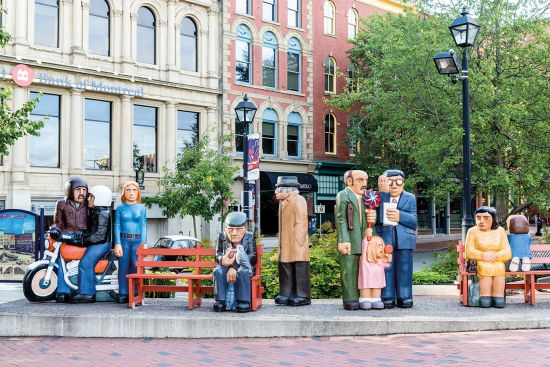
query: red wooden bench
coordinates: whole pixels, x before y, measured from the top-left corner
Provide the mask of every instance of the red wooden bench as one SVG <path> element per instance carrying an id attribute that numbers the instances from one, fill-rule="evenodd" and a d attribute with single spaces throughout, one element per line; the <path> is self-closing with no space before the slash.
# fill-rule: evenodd
<path id="1" fill-rule="evenodd" d="M 126 275 L 129 281 L 129 298 L 128 307 L 132 308 L 143 303 L 144 292 L 148 291 L 167 292 L 188 292 L 188 308 L 192 309 L 202 304 L 202 293 L 213 293 L 213 287 L 201 284 L 206 280 L 213 280 L 213 274 L 203 274 L 202 269 L 213 269 L 216 265 L 214 260 L 215 254 L 215 248 L 201 248 L 200 244 L 194 249 L 145 248 L 141 244 L 137 251 L 138 259 L 136 265 L 138 273 Z M 256 244 L 257 260 L 254 274 L 251 279 L 252 296 L 251 301 L 251 309 L 255 312 L 262 304 L 262 296 L 264 289 L 261 285 L 261 263 L 262 249 L 261 244 Z M 144 285 L 144 279 L 163 279 L 176 280 L 183 279 L 187 280 L 187 285 Z M 190 272 L 182 273 L 165 273 L 161 274 L 146 272 L 146 268 L 157 268 L 190 269 Z M 169 261 L 153 261 L 156 255 L 170 256 L 176 258 L 181 257 L 185 260 Z M 137 283 L 138 293 L 136 297 L 132 291 Z M 204 257 L 209 257 L 213 260 L 204 260 Z"/>
<path id="2" fill-rule="evenodd" d="M 536 289 L 550 289 L 550 283 L 543 283 L 537 282 L 535 276 L 540 275 L 550 275 L 550 248 L 550 244 L 532 244 L 530 248 L 532 254 L 531 263 L 532 269 L 527 272 L 520 271 L 514 272 L 507 271 L 505 276 L 514 275 L 523 275 L 523 282 L 507 282 L 505 289 L 524 290 L 524 295 L 525 303 L 536 304 Z M 465 247 L 461 241 L 457 244 L 459 271 L 459 280 L 457 287 L 460 292 L 460 300 L 463 305 L 468 307 L 468 276 L 476 275 L 476 273 L 470 273 L 465 270 L 465 259 L 464 255 Z M 536 269 L 542 265 L 548 265 L 548 269 Z"/>

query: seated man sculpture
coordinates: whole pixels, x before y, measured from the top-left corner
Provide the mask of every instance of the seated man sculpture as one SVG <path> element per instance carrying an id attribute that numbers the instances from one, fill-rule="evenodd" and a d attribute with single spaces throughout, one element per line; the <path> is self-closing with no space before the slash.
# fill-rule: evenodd
<path id="1" fill-rule="evenodd" d="M 220 233 L 216 251 L 216 262 L 217 266 L 214 270 L 214 294 L 215 298 L 214 311 L 221 312 L 226 311 L 226 299 L 228 284 L 233 282 L 235 289 L 235 295 L 236 303 L 235 310 L 238 312 L 249 312 L 251 307 L 251 276 L 254 274 L 249 270 L 253 270 L 257 260 L 256 247 L 254 238 L 252 233 L 247 231 L 245 227 L 247 219 L 245 214 L 241 212 L 233 212 L 227 215 L 224 224 L 225 231 Z M 242 261 L 242 254 L 240 250 L 238 255 L 237 250 L 241 245 L 248 260 L 248 264 L 245 265 L 246 261 Z"/>

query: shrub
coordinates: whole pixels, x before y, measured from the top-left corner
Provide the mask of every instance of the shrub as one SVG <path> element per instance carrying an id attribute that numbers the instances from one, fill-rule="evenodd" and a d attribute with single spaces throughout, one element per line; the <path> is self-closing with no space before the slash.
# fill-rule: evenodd
<path id="1" fill-rule="evenodd" d="M 321 298 L 336 298 L 341 297 L 339 257 L 336 246 L 337 242 L 337 236 L 330 222 L 327 222 L 322 225 L 322 236 L 317 233 L 311 236 L 310 241 L 310 266 L 312 298 L 316 299 Z M 264 254 L 262 258 L 262 281 L 265 291 L 264 297 L 269 298 L 273 298 L 277 296 L 279 291 L 278 274 L 278 248 L 272 251 Z"/>
<path id="2" fill-rule="evenodd" d="M 144 285 L 167 285 L 176 286 L 176 279 L 144 279 Z M 175 296 L 174 292 L 148 291 L 144 293 L 144 298 L 174 298 Z M 170 269 L 166 268 L 162 268 L 156 271 L 152 271 L 149 273 L 158 274 L 164 274 L 171 273 Z"/>
<path id="3" fill-rule="evenodd" d="M 439 273 L 434 271 L 426 270 L 421 270 L 413 273 L 413 284 L 418 285 L 440 284 L 444 284 L 449 283 L 452 279 L 447 275 Z"/>

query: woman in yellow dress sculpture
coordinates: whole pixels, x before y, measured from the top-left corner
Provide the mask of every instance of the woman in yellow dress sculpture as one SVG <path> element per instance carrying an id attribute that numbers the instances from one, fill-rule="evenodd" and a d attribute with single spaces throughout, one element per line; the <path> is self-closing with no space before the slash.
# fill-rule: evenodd
<path id="1" fill-rule="evenodd" d="M 511 250 L 505 230 L 498 225 L 497 215 L 494 207 L 483 206 L 476 209 L 475 216 L 476 225 L 468 230 L 466 238 L 466 259 L 473 259 L 477 261 L 477 273 L 479 277 L 480 297 L 480 307 L 492 307 L 503 308 L 505 304 L 504 291 L 505 293 L 505 262 L 511 259 Z"/>

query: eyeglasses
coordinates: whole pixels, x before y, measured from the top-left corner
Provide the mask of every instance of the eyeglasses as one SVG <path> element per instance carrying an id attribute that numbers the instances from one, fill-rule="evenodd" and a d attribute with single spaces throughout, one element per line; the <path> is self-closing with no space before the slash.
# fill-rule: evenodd
<path id="1" fill-rule="evenodd" d="M 403 179 L 399 179 L 391 180 L 393 179 L 388 179 L 387 181 L 389 186 L 390 186 L 395 183 L 398 186 L 402 186 L 404 184 L 404 180 Z"/>

